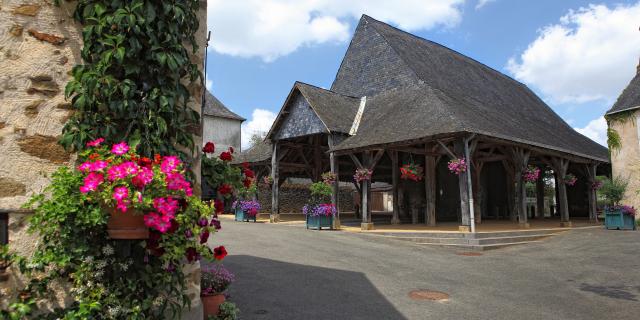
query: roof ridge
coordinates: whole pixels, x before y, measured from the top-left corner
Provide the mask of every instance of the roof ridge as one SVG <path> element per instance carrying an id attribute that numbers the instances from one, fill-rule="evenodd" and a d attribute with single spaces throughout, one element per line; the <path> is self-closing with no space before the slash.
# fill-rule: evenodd
<path id="1" fill-rule="evenodd" d="M 473 62 L 478 64 L 483 67 L 498 75 L 506 78 L 522 86 L 528 90 L 531 90 L 525 84 L 515 79 L 510 76 L 505 74 L 500 71 L 458 51 L 448 47 L 439 43 L 411 33 L 389 24 L 371 17 L 363 13 L 363 18 L 367 20 L 371 20 L 376 23 L 400 32 L 407 35 L 411 36 L 411 37 L 437 46 L 438 47 L 445 49 Z M 378 29 L 374 28 L 392 48 L 395 52 L 415 74 L 417 74 L 413 67 L 409 64 L 405 60 L 398 52 L 395 48 L 394 45 L 389 42 L 385 36 L 380 33 Z M 422 80 L 419 76 L 418 79 Z"/>
<path id="2" fill-rule="evenodd" d="M 304 86 L 308 86 L 313 88 L 316 89 L 329 92 L 343 97 L 356 99 L 360 99 L 362 97 L 353 96 L 349 95 L 345 95 L 334 91 L 329 89 L 327 89 L 314 85 L 300 81 L 295 81 L 294 86 L 298 85 L 299 84 Z"/>

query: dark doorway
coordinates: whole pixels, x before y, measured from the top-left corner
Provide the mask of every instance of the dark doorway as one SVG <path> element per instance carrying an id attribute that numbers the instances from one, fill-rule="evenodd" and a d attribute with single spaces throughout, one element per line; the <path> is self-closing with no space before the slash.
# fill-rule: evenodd
<path id="1" fill-rule="evenodd" d="M 481 210 L 483 219 L 491 219 L 508 218 L 507 178 L 504 168 L 501 162 L 495 161 L 497 162 L 488 162 L 484 164 L 481 174 L 482 195 Z"/>
<path id="2" fill-rule="evenodd" d="M 447 167 L 447 161 L 443 159 L 437 163 L 436 170 L 436 221 L 440 222 L 455 221 L 460 221 L 460 196 L 459 192 L 458 176 L 450 172 Z"/>

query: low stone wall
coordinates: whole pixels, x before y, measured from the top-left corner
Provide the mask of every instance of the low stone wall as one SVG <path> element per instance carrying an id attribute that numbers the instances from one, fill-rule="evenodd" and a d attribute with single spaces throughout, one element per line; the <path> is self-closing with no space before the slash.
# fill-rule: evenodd
<path id="1" fill-rule="evenodd" d="M 280 213 L 300 213 L 310 196 L 310 192 L 307 185 L 299 184 L 284 183 L 280 188 L 279 196 L 280 204 Z M 347 212 L 354 211 L 354 195 L 356 191 L 351 188 L 341 186 L 339 196 L 339 207 L 341 212 Z M 271 212 L 271 188 L 265 186 L 261 186 L 258 190 L 258 200 L 260 203 L 262 208 L 261 212 Z"/>

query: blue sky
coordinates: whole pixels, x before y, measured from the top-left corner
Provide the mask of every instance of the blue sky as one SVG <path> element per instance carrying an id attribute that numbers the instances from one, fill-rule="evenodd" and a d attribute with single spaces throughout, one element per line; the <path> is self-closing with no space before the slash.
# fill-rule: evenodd
<path id="1" fill-rule="evenodd" d="M 535 1 L 513 0 L 398 0 L 394 1 L 362 0 L 253 0 L 239 1 L 209 0 L 208 27 L 212 32 L 208 61 L 207 83 L 212 92 L 232 110 L 248 119 L 243 128 L 243 145 L 251 133 L 267 130 L 295 81 L 301 81 L 327 88 L 331 85 L 360 15 L 364 13 L 417 35 L 437 42 L 471 57 L 528 85 L 564 119 L 577 130 L 597 141 L 604 143 L 606 125 L 602 116 L 635 73 L 640 55 L 640 1 L 607 1 L 595 2 L 571 0 L 541 0 Z"/>

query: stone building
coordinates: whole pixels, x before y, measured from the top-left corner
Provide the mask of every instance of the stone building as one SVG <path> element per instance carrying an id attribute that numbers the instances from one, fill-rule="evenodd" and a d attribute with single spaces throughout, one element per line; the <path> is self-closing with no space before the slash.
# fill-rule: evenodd
<path id="1" fill-rule="evenodd" d="M 215 154 L 226 151 L 230 146 L 239 151 L 241 147 L 241 125 L 246 119 L 232 112 L 221 102 L 207 90 L 205 94 L 205 104 L 202 112 L 203 130 L 203 143 L 210 141 L 215 143 L 216 147 Z"/>
<path id="2" fill-rule="evenodd" d="M 64 124 L 71 114 L 71 104 L 64 96 L 65 85 L 71 78 L 71 69 L 82 62 L 80 55 L 82 47 L 82 28 L 73 18 L 76 1 L 60 1 L 57 6 L 53 1 L 31 0 L 4 0 L 0 8 L 0 240 L 8 240 L 11 249 L 22 255 L 30 255 L 37 241 L 35 236 L 27 235 L 25 218 L 30 214 L 19 209 L 31 195 L 42 191 L 49 181 L 47 176 L 61 166 L 74 164 L 75 155 L 66 152 L 57 142 Z M 206 33 L 206 1 L 200 1 L 199 19 L 201 23 L 195 39 L 202 39 L 197 52 L 190 58 L 203 71 Z M 195 268 L 190 275 L 192 285 L 189 296 L 193 296 L 192 304 L 196 314 L 189 313 L 186 317 L 202 318 L 199 297 L 199 268 Z M 201 83 L 195 83 L 188 87 L 193 97 L 188 106 L 199 112 L 203 87 Z M 14 277 L 8 281 L 0 283 L 0 296 L 17 287 Z M 199 155 L 194 160 L 194 170 L 199 179 Z M 196 134 L 193 141 L 199 146 L 202 142 L 202 138 Z"/>
<path id="3" fill-rule="evenodd" d="M 629 180 L 629 184 L 622 203 L 630 205 L 640 208 L 640 195 L 637 190 L 640 190 L 640 126 L 638 125 L 640 118 L 640 65 L 639 63 L 634 77 L 618 98 L 614 105 L 605 115 L 608 125 L 608 133 L 611 152 L 611 158 L 612 172 L 613 176 L 618 176 Z M 640 220 L 640 215 L 635 217 Z"/>

